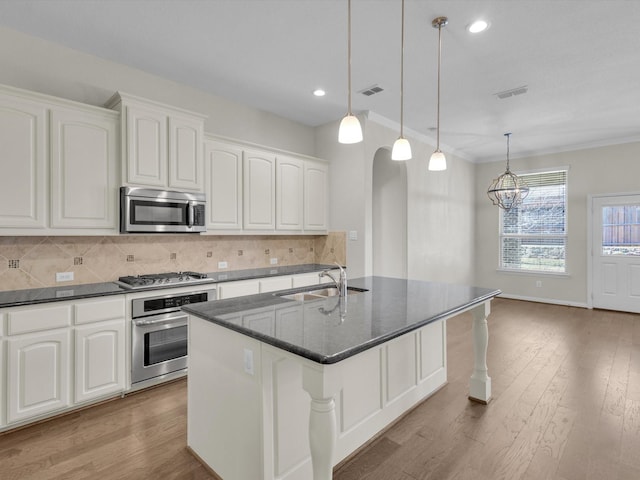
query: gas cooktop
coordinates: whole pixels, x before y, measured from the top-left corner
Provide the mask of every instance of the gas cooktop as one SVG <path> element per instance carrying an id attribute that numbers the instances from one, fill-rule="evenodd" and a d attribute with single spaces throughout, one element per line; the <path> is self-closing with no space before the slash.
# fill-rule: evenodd
<path id="1" fill-rule="evenodd" d="M 186 272 L 170 272 L 166 273 L 119 277 L 118 281 L 123 287 L 131 289 L 142 288 L 157 286 L 178 286 L 202 283 L 211 280 L 206 274 L 188 271 Z"/>

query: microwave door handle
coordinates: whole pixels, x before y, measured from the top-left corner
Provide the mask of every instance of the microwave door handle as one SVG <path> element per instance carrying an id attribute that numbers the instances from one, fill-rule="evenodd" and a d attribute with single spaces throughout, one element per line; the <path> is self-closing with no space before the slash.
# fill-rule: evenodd
<path id="1" fill-rule="evenodd" d="M 193 227 L 194 223 L 194 208 L 193 204 L 190 202 L 188 203 L 187 214 L 187 224 L 189 227 Z"/>

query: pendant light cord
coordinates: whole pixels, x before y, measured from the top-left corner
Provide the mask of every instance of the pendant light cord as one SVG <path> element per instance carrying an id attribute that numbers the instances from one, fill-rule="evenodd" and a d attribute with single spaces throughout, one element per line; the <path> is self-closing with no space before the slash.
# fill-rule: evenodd
<path id="1" fill-rule="evenodd" d="M 401 19 L 401 75 L 400 96 L 401 100 L 400 111 L 400 137 L 403 138 L 403 120 L 404 102 L 403 98 L 404 82 L 404 28 L 405 6 L 405 2 L 406 1 L 402 0 Z"/>
<path id="2" fill-rule="evenodd" d="M 351 0 L 348 0 L 348 115 L 350 116 L 352 115 L 351 108 L 352 97 L 351 88 Z"/>
<path id="3" fill-rule="evenodd" d="M 441 84 L 440 80 L 441 60 L 441 48 L 442 44 L 441 37 L 442 25 L 441 21 L 438 26 L 438 59 L 437 92 L 437 142 L 436 151 L 440 151 L 439 145 L 440 129 L 440 94 Z"/>
<path id="4" fill-rule="evenodd" d="M 507 137 L 507 146 L 506 171 L 509 172 L 510 172 L 509 154 L 510 154 L 510 137 L 511 133 L 507 133 L 503 134 Z"/>

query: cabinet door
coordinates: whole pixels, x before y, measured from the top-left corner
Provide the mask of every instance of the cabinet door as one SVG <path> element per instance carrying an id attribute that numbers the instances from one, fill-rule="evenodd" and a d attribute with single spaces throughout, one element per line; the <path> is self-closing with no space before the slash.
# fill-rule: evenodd
<path id="1" fill-rule="evenodd" d="M 243 197 L 244 217 L 244 228 L 251 230 L 275 230 L 275 156 L 267 153 L 251 151 L 245 151 L 243 164 L 244 168 Z"/>
<path id="2" fill-rule="evenodd" d="M 242 226 L 242 148 L 215 142 L 205 142 L 205 191 L 207 199 L 207 228 L 215 230 L 234 229 L 240 230 Z"/>
<path id="3" fill-rule="evenodd" d="M 69 329 L 41 333 L 21 335 L 7 340 L 7 422 L 12 423 L 42 414 L 69 407 L 69 376 L 71 368 Z"/>
<path id="4" fill-rule="evenodd" d="M 127 105 L 126 110 L 126 134 L 124 138 L 126 155 L 126 173 L 125 184 L 161 187 L 167 186 L 167 115 L 161 112 L 135 105 Z"/>
<path id="5" fill-rule="evenodd" d="M 45 182 L 47 153 L 46 148 L 46 110 L 43 106 L 6 95 L 0 95 L 0 227 L 15 227 L 44 228 L 46 224 L 45 210 L 46 186 Z"/>
<path id="6" fill-rule="evenodd" d="M 117 200 L 117 151 L 118 141 L 117 134 L 118 118 L 116 113 L 112 115 L 55 108 L 51 114 L 51 201 L 51 227 L 99 228 L 117 229 L 116 214 Z"/>
<path id="7" fill-rule="evenodd" d="M 304 182 L 304 230 L 324 231 L 328 230 L 327 205 L 328 171 L 328 165 L 320 162 L 305 161 Z"/>
<path id="8" fill-rule="evenodd" d="M 125 365 L 125 320 L 117 320 L 75 327 L 75 402 L 80 403 L 106 395 L 124 391 Z"/>
<path id="9" fill-rule="evenodd" d="M 171 115 L 169 119 L 169 141 L 168 145 L 169 151 L 169 187 L 179 189 L 185 189 L 202 191 L 203 139 L 203 120 Z"/>
<path id="10" fill-rule="evenodd" d="M 275 313 L 273 309 L 263 309 L 265 310 L 254 313 L 243 315 L 242 320 L 242 325 L 248 328 L 270 336 L 274 335 L 275 321 Z"/>
<path id="11" fill-rule="evenodd" d="M 276 165 L 276 228 L 286 230 L 302 230 L 303 226 L 303 201 L 304 171 L 304 162 L 298 159 L 283 157 L 278 157 Z"/>

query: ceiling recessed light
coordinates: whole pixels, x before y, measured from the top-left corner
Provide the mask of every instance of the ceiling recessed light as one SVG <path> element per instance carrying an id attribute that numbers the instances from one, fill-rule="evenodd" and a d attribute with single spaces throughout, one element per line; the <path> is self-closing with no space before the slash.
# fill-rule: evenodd
<path id="1" fill-rule="evenodd" d="M 486 30 L 489 26 L 488 22 L 487 22 L 483 20 L 477 20 L 467 26 L 467 30 L 471 33 L 479 33 Z"/>
<path id="2" fill-rule="evenodd" d="M 325 96 L 326 93 L 325 90 L 318 88 L 313 91 L 313 95 L 317 97 L 320 97 Z"/>

